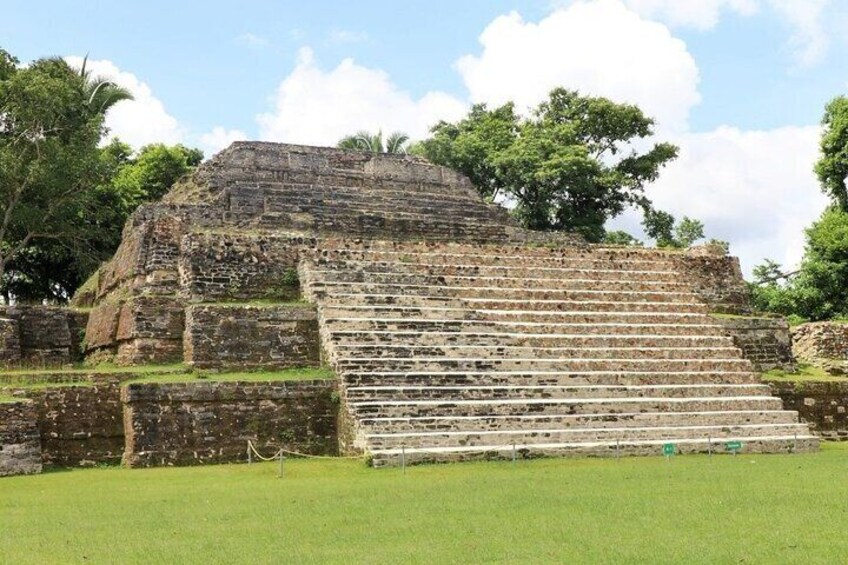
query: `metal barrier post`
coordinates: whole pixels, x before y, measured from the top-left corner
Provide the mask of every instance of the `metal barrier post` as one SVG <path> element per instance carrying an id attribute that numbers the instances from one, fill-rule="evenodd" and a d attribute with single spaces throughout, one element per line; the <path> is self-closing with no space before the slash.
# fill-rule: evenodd
<path id="1" fill-rule="evenodd" d="M 401 455 L 402 473 L 405 474 L 406 461 L 405 452 L 405 445 L 401 445 Z"/>
<path id="2" fill-rule="evenodd" d="M 515 464 L 516 460 L 516 446 L 514 442 L 512 445 L 512 461 L 513 465 Z"/>
<path id="3" fill-rule="evenodd" d="M 252 452 L 250 443 L 248 440 L 247 445 L 247 454 L 248 464 L 252 464 Z"/>
<path id="4" fill-rule="evenodd" d="M 283 465 L 284 457 L 282 447 L 279 452 L 280 459 L 279 464 L 279 478 L 283 478 Z"/>
<path id="5" fill-rule="evenodd" d="M 712 451 L 711 444 L 712 444 L 711 440 L 711 436 L 708 436 L 708 456 L 711 457 L 712 455 Z"/>

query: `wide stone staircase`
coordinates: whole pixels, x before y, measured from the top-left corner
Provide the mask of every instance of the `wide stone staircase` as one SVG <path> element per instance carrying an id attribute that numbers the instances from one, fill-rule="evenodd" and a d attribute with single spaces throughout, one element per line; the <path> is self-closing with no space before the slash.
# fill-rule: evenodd
<path id="1" fill-rule="evenodd" d="M 556 249 L 524 246 L 331 240 L 300 266 L 305 295 L 318 304 L 324 351 L 342 379 L 343 400 L 352 433 L 349 448 L 365 450 L 376 465 L 502 457 L 660 454 L 662 444 L 673 443 L 680 453 L 725 451 L 725 442 L 741 441 L 745 452 L 806 451 L 817 448 L 817 440 L 794 412 L 785 411 L 712 317 L 677 268 L 671 252 L 585 246 Z"/>

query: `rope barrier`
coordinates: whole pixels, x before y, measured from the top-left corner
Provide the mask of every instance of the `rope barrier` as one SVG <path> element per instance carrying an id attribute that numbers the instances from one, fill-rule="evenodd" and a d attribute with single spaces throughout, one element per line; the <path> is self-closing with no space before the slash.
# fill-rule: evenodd
<path id="1" fill-rule="evenodd" d="M 364 459 L 366 455 L 342 456 L 329 456 L 308 454 L 286 449 L 280 448 L 270 457 L 264 457 L 258 453 L 252 441 L 248 439 L 248 447 L 261 461 L 270 461 L 277 460 L 280 456 L 282 454 L 311 459 L 326 459 L 339 460 L 360 459 Z"/>

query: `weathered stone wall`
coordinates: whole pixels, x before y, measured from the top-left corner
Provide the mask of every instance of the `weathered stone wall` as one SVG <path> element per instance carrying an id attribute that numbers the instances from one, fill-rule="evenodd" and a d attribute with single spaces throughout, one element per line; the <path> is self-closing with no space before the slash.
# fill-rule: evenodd
<path id="1" fill-rule="evenodd" d="M 738 258 L 726 255 L 725 251 L 720 247 L 708 245 L 693 248 L 677 255 L 678 268 L 684 280 L 689 283 L 702 300 L 709 306 L 713 312 L 729 314 L 745 315 L 751 313 L 750 294 L 743 278 Z"/>
<path id="2" fill-rule="evenodd" d="M 0 476 L 40 473 L 42 469 L 41 452 L 37 422 L 37 414 L 33 403 L 29 401 L 0 403 Z"/>
<path id="3" fill-rule="evenodd" d="M 185 362 L 197 368 L 233 369 L 238 368 L 282 368 L 320 366 L 320 346 L 317 313 L 314 308 L 298 305 L 258 305 L 194 305 L 187 308 L 185 339 Z"/>
<path id="4" fill-rule="evenodd" d="M 244 300 L 263 299 L 293 300 L 299 296 L 297 269 L 301 249 L 313 246 L 314 240 L 291 236 L 268 234 L 228 234 L 205 232 L 188 234 L 183 238 L 182 253 L 179 263 L 181 294 L 192 301 Z"/>
<path id="5" fill-rule="evenodd" d="M 115 463 L 120 461 L 124 444 L 124 435 L 119 383 L 115 382 L 94 385 L 72 386 L 55 386 L 23 391 L 32 401 L 36 411 L 41 444 L 41 454 L 44 465 L 69 466 L 84 466 L 102 463 Z"/>
<path id="6" fill-rule="evenodd" d="M 848 440 L 848 381 L 844 382 L 835 381 L 831 382 L 781 382 L 769 381 L 773 394 L 780 397 L 783 401 L 785 409 L 798 411 L 802 421 L 809 423 L 811 431 L 823 438 L 830 440 Z"/>
<path id="7" fill-rule="evenodd" d="M 727 335 L 733 338 L 734 343 L 742 352 L 744 357 L 752 362 L 756 371 L 763 372 L 777 368 L 791 370 L 795 366 L 792 350 L 788 322 L 783 318 L 759 317 L 715 317 L 716 321 L 722 324 Z"/>
<path id="8" fill-rule="evenodd" d="M 129 384 L 122 391 L 126 437 L 124 463 L 130 466 L 185 465 L 246 461 L 246 442 L 251 439 L 259 450 L 270 451 L 272 446 L 282 445 L 287 449 L 310 454 L 333 455 L 338 451 L 337 426 L 338 405 L 335 381 L 320 380 L 314 381 L 256 382 L 222 382 L 163 384 Z"/>
<path id="9" fill-rule="evenodd" d="M 82 337 L 80 325 L 84 326 L 89 315 L 85 312 L 52 306 L 32 305 L 5 307 L 4 317 L 0 320 L 0 363 L 8 366 L 17 364 L 47 366 L 61 365 L 79 360 Z"/>
<path id="10" fill-rule="evenodd" d="M 21 353 L 18 321 L 11 317 L 4 317 L 0 319 L 0 361 L 5 365 L 15 365 L 19 363 L 21 359 Z"/>
<path id="11" fill-rule="evenodd" d="M 792 344 L 794 355 L 800 359 L 822 367 L 835 374 L 848 373 L 848 323 L 830 322 L 814 322 L 800 325 L 792 329 Z"/>

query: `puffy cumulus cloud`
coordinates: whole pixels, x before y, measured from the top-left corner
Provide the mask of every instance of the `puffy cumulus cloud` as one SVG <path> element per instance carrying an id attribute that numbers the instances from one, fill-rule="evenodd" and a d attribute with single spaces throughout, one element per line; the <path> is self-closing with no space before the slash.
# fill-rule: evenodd
<path id="1" fill-rule="evenodd" d="M 236 129 L 229 130 L 219 126 L 215 126 L 211 131 L 201 135 L 198 139 L 206 157 L 211 157 L 212 155 L 225 148 L 235 141 L 247 140 L 248 136 L 244 131 Z"/>
<path id="2" fill-rule="evenodd" d="M 811 66 L 819 62 L 826 54 L 829 44 L 829 38 L 825 26 L 826 13 L 834 4 L 833 0 L 623 0 L 629 8 L 648 18 L 654 19 L 675 27 L 690 27 L 703 31 L 711 29 L 720 21 L 722 15 L 726 13 L 748 16 L 758 13 L 772 13 L 786 24 L 790 33 L 787 44 L 797 65 L 803 67 Z"/>
<path id="3" fill-rule="evenodd" d="M 442 119 L 455 120 L 461 117 L 468 108 L 465 103 L 443 92 L 431 92 L 417 99 L 397 87 L 385 72 L 358 65 L 351 59 L 345 59 L 334 69 L 326 72 L 317 65 L 310 49 L 304 47 L 299 53 L 296 67 L 280 84 L 274 97 L 274 111 L 257 116 L 260 129 L 260 137 L 265 140 L 322 145 L 334 145 L 341 137 L 362 129 L 387 133 L 398 130 L 406 132 L 414 139 L 427 136 L 428 127 Z"/>
<path id="4" fill-rule="evenodd" d="M 104 77 L 129 90 L 134 96 L 134 100 L 121 102 L 112 107 L 107 114 L 105 125 L 110 129 L 110 137 L 118 137 L 125 142 L 137 148 L 147 144 L 157 142 L 173 144 L 183 141 L 185 133 L 178 120 L 167 112 L 162 102 L 154 96 L 150 87 L 131 73 L 120 70 L 114 63 L 108 60 L 87 60 L 87 67 L 94 75 Z M 81 67 L 84 58 L 74 56 L 65 58 L 69 64 L 77 68 Z"/>
<path id="5" fill-rule="evenodd" d="M 537 23 L 524 21 L 517 12 L 499 17 L 489 24 L 480 36 L 483 51 L 478 55 L 467 55 L 457 61 L 456 67 L 462 76 L 473 101 L 500 104 L 513 99 L 520 108 L 527 108 L 540 102 L 552 88 L 563 85 L 583 92 L 637 104 L 648 114 L 656 118 L 660 129 L 671 131 L 686 131 L 690 109 L 701 100 L 698 91 L 699 73 L 694 60 L 683 41 L 674 37 L 663 24 L 646 20 L 617 0 L 600 0 L 592 2 L 578 2 L 555 11 Z"/>
<path id="6" fill-rule="evenodd" d="M 647 17 L 665 22 L 672 26 L 682 26 L 691 27 L 701 30 L 708 30 L 712 28 L 719 22 L 721 14 L 725 10 L 745 16 L 755 14 L 759 9 L 758 0 L 625 0 L 628 7 Z"/>
<path id="7" fill-rule="evenodd" d="M 648 194 L 657 207 L 673 212 L 678 218 L 686 215 L 705 221 L 707 236 L 730 241 L 732 253 L 740 257 L 746 274 L 765 258 L 771 258 L 788 265 L 795 265 L 802 258 L 804 246 L 804 228 L 818 217 L 827 204 L 827 199 L 821 192 L 813 172 L 813 165 L 818 156 L 819 126 L 787 127 L 764 131 L 744 131 L 730 127 L 722 127 L 710 132 L 683 134 L 676 141 L 682 149 L 679 158 L 670 164 L 657 181 L 648 188 Z M 611 223 L 615 227 L 640 234 L 639 217 L 634 213 L 629 213 Z"/>

